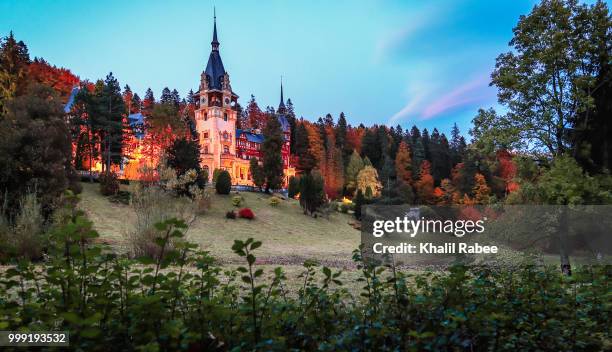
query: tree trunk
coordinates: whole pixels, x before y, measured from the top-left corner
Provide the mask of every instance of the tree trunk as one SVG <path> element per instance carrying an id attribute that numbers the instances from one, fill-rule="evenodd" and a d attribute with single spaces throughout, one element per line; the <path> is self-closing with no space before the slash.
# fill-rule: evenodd
<path id="1" fill-rule="evenodd" d="M 561 206 L 561 210 L 560 214 L 558 232 L 558 245 L 560 257 L 560 265 L 562 273 L 567 276 L 571 276 L 571 267 L 569 255 L 567 246 L 568 224 L 568 214 L 566 206 Z"/>

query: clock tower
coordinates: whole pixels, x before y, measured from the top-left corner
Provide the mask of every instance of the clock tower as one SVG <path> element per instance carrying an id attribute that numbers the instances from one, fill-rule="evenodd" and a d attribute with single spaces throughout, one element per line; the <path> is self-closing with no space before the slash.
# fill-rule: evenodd
<path id="1" fill-rule="evenodd" d="M 237 102 L 238 96 L 232 90 L 229 75 L 225 70 L 220 56 L 219 49 L 220 44 L 217 37 L 216 18 L 215 14 L 213 28 L 213 36 L 211 44 L 211 50 L 205 70 L 201 72 L 199 90 L 196 94 L 196 105 L 195 116 L 196 128 L 199 138 L 202 168 L 207 171 L 210 180 L 215 169 L 226 169 L 233 175 L 234 161 L 236 154 L 236 136 Z"/>

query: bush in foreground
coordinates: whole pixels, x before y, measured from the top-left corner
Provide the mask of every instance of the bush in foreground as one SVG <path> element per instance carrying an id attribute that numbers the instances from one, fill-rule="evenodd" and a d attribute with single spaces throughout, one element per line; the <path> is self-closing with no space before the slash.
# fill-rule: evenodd
<path id="1" fill-rule="evenodd" d="M 231 189 L 231 176 L 227 170 L 221 170 L 218 175 L 215 187 L 217 193 L 220 194 L 226 195 L 230 193 Z"/>
<path id="2" fill-rule="evenodd" d="M 82 212 L 72 209 L 62 226 L 52 232 L 49 259 L 40 268 L 25 261 L 0 272 L 0 326 L 4 330 L 36 331 L 57 329 L 70 331 L 70 347 L 76 350 L 103 351 L 112 345 L 114 350 L 201 350 L 212 351 L 245 350 L 395 351 L 400 350 L 466 350 L 515 351 L 526 350 L 591 351 L 609 348 L 609 286 L 610 267 L 584 267 L 568 279 L 553 269 L 524 266 L 509 270 L 460 266 L 451 267 L 448 271 L 413 275 L 365 261 L 358 250 L 353 255 L 362 285 L 359 299 L 343 288 L 342 272 L 307 261 L 299 279 L 304 283 L 294 290 L 288 288 L 282 267 L 269 272 L 258 267 L 255 254 L 262 243 L 252 239 L 235 241 L 232 249 L 245 263 L 234 269 L 220 267 L 209 253 L 186 241 L 184 235 L 188 225 L 173 218 L 155 225 L 155 244 L 158 248 L 154 255 L 135 260 L 112 254 L 96 243 L 97 233 Z M 167 247 L 174 240 L 175 247 Z"/>
<path id="3" fill-rule="evenodd" d="M 100 187 L 100 193 L 104 196 L 112 196 L 118 193 L 120 188 L 120 184 L 117 175 L 113 172 L 104 172 L 99 174 L 99 178 L 98 179 Z"/>

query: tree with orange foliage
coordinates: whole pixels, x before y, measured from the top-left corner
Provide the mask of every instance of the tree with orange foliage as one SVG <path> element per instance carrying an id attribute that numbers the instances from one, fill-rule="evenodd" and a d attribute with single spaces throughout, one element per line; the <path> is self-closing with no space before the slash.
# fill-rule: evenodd
<path id="1" fill-rule="evenodd" d="M 500 178 L 504 180 L 505 186 L 506 195 L 515 191 L 520 188 L 518 183 L 514 181 L 517 173 L 517 166 L 513 160 L 512 155 L 506 150 L 499 150 L 496 155 L 498 162 L 498 174 Z"/>
<path id="2" fill-rule="evenodd" d="M 434 182 L 433 178 L 431 174 L 431 164 L 428 160 L 424 160 L 421 164 L 419 180 L 415 184 L 416 191 L 418 200 L 421 204 L 433 204 L 435 199 L 434 196 Z"/>
<path id="3" fill-rule="evenodd" d="M 365 128 L 361 126 L 356 128 L 350 127 L 350 125 L 347 131 L 346 140 L 347 148 L 358 151 L 356 152 L 361 154 L 361 145 L 363 137 L 365 133 Z"/>
<path id="4" fill-rule="evenodd" d="M 325 159 L 325 150 L 323 141 L 317 127 L 313 124 L 307 121 L 303 121 L 304 125 L 306 128 L 308 137 L 309 145 L 309 151 L 315 161 L 314 166 L 315 168 L 319 168 L 321 171 L 324 167 Z"/>
<path id="5" fill-rule="evenodd" d="M 473 196 L 475 204 L 488 204 L 491 191 L 486 182 L 484 175 L 477 173 L 474 177 L 475 185 L 473 189 Z"/>
<path id="6" fill-rule="evenodd" d="M 79 84 L 80 80 L 78 76 L 74 75 L 70 70 L 64 68 L 60 68 L 51 65 L 42 58 L 35 58 L 28 67 L 28 76 L 30 80 L 49 86 L 58 92 L 64 101 L 67 101 L 74 87 Z"/>
<path id="7" fill-rule="evenodd" d="M 399 145 L 395 161 L 396 175 L 398 181 L 411 185 L 412 183 L 412 165 L 409 148 L 405 141 L 402 141 Z"/>

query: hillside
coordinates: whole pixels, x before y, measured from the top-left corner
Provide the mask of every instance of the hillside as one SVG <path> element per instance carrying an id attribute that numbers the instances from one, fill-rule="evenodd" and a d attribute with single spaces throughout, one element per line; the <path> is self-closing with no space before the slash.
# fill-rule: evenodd
<path id="1" fill-rule="evenodd" d="M 268 196 L 260 193 L 241 192 L 245 200 L 243 206 L 251 208 L 257 217 L 251 221 L 242 219 L 230 220 L 225 218 L 225 213 L 231 209 L 237 209 L 231 205 L 231 196 L 212 195 L 212 204 L 209 211 L 196 219 L 188 231 L 188 238 L 192 241 L 200 244 L 201 248 L 207 250 L 224 262 L 233 263 L 238 258 L 230 251 L 234 240 L 252 237 L 263 242 L 263 246 L 258 251 L 258 259 L 260 263 L 299 265 L 306 259 L 316 259 L 327 265 L 344 267 L 350 265 L 352 250 L 358 247 L 360 240 L 360 233 L 348 224 L 353 220 L 350 215 L 335 213 L 328 219 L 305 216 L 296 200 L 283 201 L 276 207 L 269 206 Z M 119 251 L 125 251 L 127 247 L 127 236 L 133 228 L 135 215 L 130 206 L 111 202 L 99 193 L 97 184 L 83 183 L 80 206 L 94 223 L 101 236 L 102 240 L 110 244 Z"/>

